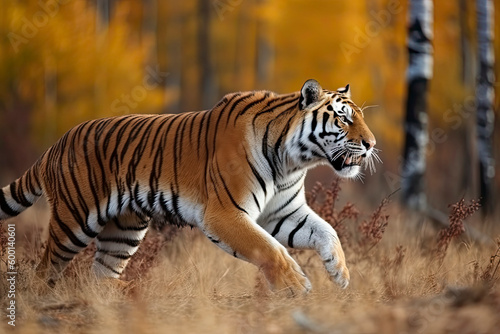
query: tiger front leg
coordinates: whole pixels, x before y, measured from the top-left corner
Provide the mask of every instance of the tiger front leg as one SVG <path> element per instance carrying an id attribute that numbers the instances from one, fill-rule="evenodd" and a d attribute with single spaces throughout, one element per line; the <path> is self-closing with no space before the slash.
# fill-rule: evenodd
<path id="1" fill-rule="evenodd" d="M 309 292 L 311 288 L 311 284 L 300 267 L 288 253 L 287 250 L 258 225 L 244 212 L 237 210 L 229 210 L 227 208 L 212 207 L 206 211 L 204 222 L 202 230 L 212 242 L 228 253 L 240 259 L 246 260 L 260 268 L 274 291 L 283 291 L 292 295 L 300 294 Z"/>
<path id="2" fill-rule="evenodd" d="M 282 244 L 292 248 L 303 249 L 314 249 L 318 252 L 331 279 L 344 289 L 349 285 L 350 275 L 346 263 L 344 252 L 336 232 L 332 227 L 304 203 L 297 209 L 291 209 L 288 214 L 281 215 L 264 225 L 265 229 Z"/>

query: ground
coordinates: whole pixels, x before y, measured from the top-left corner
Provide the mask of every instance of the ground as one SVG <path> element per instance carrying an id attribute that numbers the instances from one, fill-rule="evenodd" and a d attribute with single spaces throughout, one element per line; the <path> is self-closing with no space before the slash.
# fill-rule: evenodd
<path id="1" fill-rule="evenodd" d="M 347 205 L 340 210 L 331 209 L 336 199 L 331 192 L 314 206 L 341 232 L 351 276 L 351 285 L 344 291 L 329 280 L 318 256 L 313 251 L 291 251 L 311 281 L 314 287 L 310 295 L 290 297 L 271 293 L 258 269 L 221 251 L 194 229 L 151 231 L 124 276 L 128 284 L 119 285 L 111 281 L 97 281 L 90 272 L 92 251 L 91 247 L 74 261 L 53 290 L 36 278 L 34 268 L 41 255 L 41 242 L 45 237 L 44 225 L 47 215 L 42 205 L 11 221 L 3 222 L 4 236 L 7 223 L 16 222 L 16 258 L 18 270 L 16 285 L 16 331 L 24 333 L 114 333 L 128 332 L 136 333 L 368 333 L 495 333 L 500 326 L 499 245 L 493 241 L 499 230 L 488 228 L 492 243 L 480 244 L 462 236 L 449 236 L 443 249 L 443 235 L 419 216 L 406 214 L 394 203 L 385 203 L 373 213 L 364 214 Z M 4 314 L 9 302 L 6 266 L 7 254 L 3 254 L 1 263 L 0 298 L 1 309 L 0 332 L 14 331 Z M 319 198 L 309 195 L 309 201 L 318 202 Z"/>

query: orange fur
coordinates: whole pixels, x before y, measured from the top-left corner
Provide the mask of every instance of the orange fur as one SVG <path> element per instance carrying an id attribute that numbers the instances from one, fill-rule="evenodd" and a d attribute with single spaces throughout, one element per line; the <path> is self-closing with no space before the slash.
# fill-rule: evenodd
<path id="1" fill-rule="evenodd" d="M 6 218 L 19 212 L 43 192 L 47 197 L 52 214 L 49 224 L 49 242 L 39 267 L 39 275 L 55 281 L 70 259 L 98 235 L 101 254 L 96 259 L 96 265 L 108 276 L 118 276 L 142 239 L 149 219 L 164 219 L 177 224 L 189 224 L 198 226 L 220 247 L 260 267 L 273 287 L 279 290 L 289 288 L 293 291 L 307 291 L 309 283 L 299 267 L 286 251 L 257 220 L 266 210 L 266 206 L 278 192 L 277 183 L 296 172 L 272 169 L 290 165 L 295 157 L 283 153 L 295 133 L 304 130 L 305 119 L 311 116 L 312 107 L 302 110 L 301 104 L 303 92 L 281 95 L 265 91 L 227 94 L 212 110 L 174 115 L 133 115 L 92 120 L 76 126 L 45 152 L 32 168 L 11 186 L 3 188 L 3 194 L 0 200 L 0 218 Z M 354 109 L 352 126 L 343 125 L 350 141 L 368 141 L 373 147 L 375 139 L 363 120 L 361 111 L 344 94 L 324 91 L 310 105 L 324 105 L 331 93 L 334 97 L 341 96 Z M 336 260 L 335 267 L 345 285 L 349 276 L 340 242 L 332 246 L 331 258 Z M 308 215 L 290 235 L 291 239 L 307 221 Z M 311 167 L 313 162 L 304 164 L 303 170 Z M 104 229 L 110 221 L 114 222 L 113 227 Z M 304 187 L 296 191 L 300 199 Z M 23 205 L 16 205 L 24 197 Z"/>

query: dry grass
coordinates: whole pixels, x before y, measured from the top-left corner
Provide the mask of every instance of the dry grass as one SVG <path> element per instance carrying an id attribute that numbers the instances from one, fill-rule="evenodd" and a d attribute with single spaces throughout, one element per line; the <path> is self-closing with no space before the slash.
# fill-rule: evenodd
<path id="1" fill-rule="evenodd" d="M 177 233 L 169 229 L 161 232 L 151 231 L 127 270 L 124 278 L 132 283 L 126 288 L 118 288 L 110 282 L 95 281 L 90 272 L 92 249 L 80 254 L 53 290 L 44 289 L 44 284 L 35 278 L 33 267 L 40 257 L 41 244 L 38 231 L 33 229 L 19 246 L 23 248 L 18 256 L 17 309 L 16 331 L 24 333 L 39 332 L 62 333 L 123 333 L 302 333 L 306 332 L 329 333 L 495 333 L 500 326 L 500 290 L 499 285 L 500 239 L 496 248 L 472 244 L 459 238 L 459 233 L 431 231 L 425 226 L 417 228 L 411 217 L 402 214 L 396 205 L 385 199 L 372 214 L 360 213 L 352 203 L 336 209 L 340 182 L 327 189 L 318 184 L 308 196 L 309 203 L 338 230 L 343 242 L 351 274 L 351 286 L 342 291 L 329 281 L 319 258 L 311 251 L 292 251 L 312 282 L 314 291 L 308 296 L 289 299 L 268 293 L 261 275 L 255 267 L 225 254 L 210 243 L 196 230 L 184 229 Z M 449 220 L 458 224 L 470 210 L 463 201 L 456 204 Z M 0 303 L 3 311 L 7 302 L 6 293 L 5 263 L 0 262 Z M 2 312 L 0 330 L 11 330 Z M 5 243 L 0 235 L 0 246 Z M 441 246 L 445 237 L 446 247 Z"/>

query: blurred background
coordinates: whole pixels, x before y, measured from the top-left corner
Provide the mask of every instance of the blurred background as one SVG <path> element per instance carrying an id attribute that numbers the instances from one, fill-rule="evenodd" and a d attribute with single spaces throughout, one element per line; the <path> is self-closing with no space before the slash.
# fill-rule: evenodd
<path id="1" fill-rule="evenodd" d="M 72 126 L 89 119 L 135 113 L 173 113 L 210 108 L 227 92 L 264 89 L 282 93 L 297 91 L 307 79 L 314 78 L 330 91 L 350 83 L 353 99 L 358 105 L 370 106 L 365 112 L 365 120 L 375 134 L 383 163 L 378 165 L 376 174 L 367 174 L 363 182 L 343 182 L 343 199 L 373 208 L 385 197 L 400 187 L 405 139 L 405 120 L 407 91 L 406 71 L 408 64 L 408 1 L 388 0 L 170 0 L 0 0 L 0 183 L 5 184 L 20 176 L 38 156 Z M 448 205 L 464 198 L 480 198 L 477 156 L 475 90 L 478 73 L 476 0 L 434 1 L 433 76 L 429 81 L 427 107 L 430 138 L 426 154 L 425 189 L 427 200 L 435 208 L 446 213 Z M 334 177 L 330 168 L 318 168 L 309 176 L 308 187 L 318 180 L 328 185 Z M 498 162 L 500 137 L 494 132 L 492 155 Z M 490 182 L 495 193 L 500 189 L 500 172 Z M 500 44 L 494 40 L 494 53 L 500 58 Z M 498 217 L 498 195 L 491 200 Z M 492 15 L 500 23 L 499 4 Z M 492 26 L 496 36 L 500 36 L 499 25 Z M 495 117 L 494 128 L 498 129 L 499 117 Z M 499 109 L 497 97 L 493 107 Z M 496 79 L 500 76 L 495 65 Z"/>

